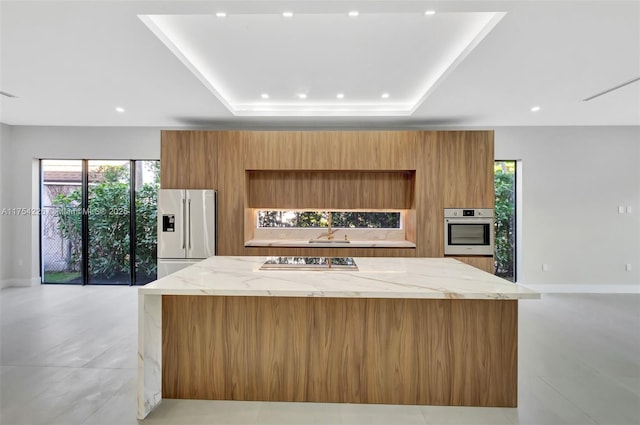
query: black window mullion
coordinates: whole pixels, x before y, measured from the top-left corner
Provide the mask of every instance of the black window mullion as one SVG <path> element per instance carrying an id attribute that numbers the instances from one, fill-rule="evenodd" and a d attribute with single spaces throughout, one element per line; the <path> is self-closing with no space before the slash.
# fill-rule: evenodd
<path id="1" fill-rule="evenodd" d="M 130 285 L 136 285 L 136 236 L 136 209 L 135 205 L 136 197 L 136 184 L 137 180 L 136 171 L 136 160 L 130 160 L 130 182 L 129 186 L 130 194 L 130 206 L 129 210 L 130 226 L 129 232 L 130 240 L 129 250 L 130 266 Z"/>
<path id="2" fill-rule="evenodd" d="M 40 280 L 41 284 L 44 283 L 45 276 L 43 254 L 43 220 L 44 214 L 43 202 L 44 180 L 44 176 L 43 163 L 42 159 L 39 159 L 39 200 L 39 210 L 41 213 L 39 217 L 39 260 Z"/>
<path id="3" fill-rule="evenodd" d="M 88 186 L 89 182 L 88 169 L 88 160 L 84 159 L 82 161 L 82 202 L 81 209 L 82 247 L 82 285 L 88 284 L 89 274 L 89 194 Z"/>
<path id="4" fill-rule="evenodd" d="M 518 224 L 517 220 L 518 216 L 518 161 L 514 160 L 514 200 L 513 199 L 514 205 L 514 217 L 513 230 L 514 238 L 513 261 L 513 282 L 516 283 L 518 275 L 517 274 L 517 257 L 518 253 L 517 249 L 518 243 L 518 231 L 517 233 Z"/>

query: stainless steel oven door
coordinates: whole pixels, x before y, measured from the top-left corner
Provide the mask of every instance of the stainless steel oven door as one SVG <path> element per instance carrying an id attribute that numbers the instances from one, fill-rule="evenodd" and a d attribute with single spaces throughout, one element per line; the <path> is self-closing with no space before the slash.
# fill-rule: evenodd
<path id="1" fill-rule="evenodd" d="M 445 240 L 444 255 L 475 255 L 490 256 L 494 255 L 494 220 L 491 218 L 445 218 Z"/>

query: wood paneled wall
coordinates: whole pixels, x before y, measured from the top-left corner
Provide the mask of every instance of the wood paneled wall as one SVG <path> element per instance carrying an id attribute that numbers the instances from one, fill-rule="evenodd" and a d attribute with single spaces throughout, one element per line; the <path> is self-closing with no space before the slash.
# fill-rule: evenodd
<path id="1" fill-rule="evenodd" d="M 444 229 L 444 213 L 442 205 L 443 194 L 442 196 L 441 161 L 440 154 L 441 150 L 440 143 L 434 132 L 421 132 L 422 139 L 416 150 L 416 156 L 419 162 L 416 172 L 416 205 L 415 209 L 416 247 L 416 257 L 444 257 L 444 252 Z"/>
<path id="2" fill-rule="evenodd" d="M 248 208 L 283 208 L 294 209 L 307 208 L 323 210 L 332 209 L 411 209 L 413 204 L 415 171 L 385 171 L 379 172 L 357 171 L 287 171 L 256 170 L 247 172 L 245 181 L 248 185 Z"/>
<path id="3" fill-rule="evenodd" d="M 414 170 L 418 160 L 414 153 L 420 138 L 420 132 L 408 131 L 379 131 L 373 132 L 351 131 L 300 131 L 296 132 L 280 131 L 270 131 L 268 132 L 245 132 L 245 143 L 252 148 L 247 151 L 245 167 L 252 170 Z"/>
<path id="4" fill-rule="evenodd" d="M 218 138 L 221 133 L 205 131 L 161 131 L 161 187 L 168 189 L 208 189 L 218 187 Z"/>
<path id="5" fill-rule="evenodd" d="M 443 242 L 443 208 L 448 207 L 493 208 L 493 131 L 162 131 L 161 184 L 163 188 L 210 188 L 218 190 L 219 218 L 219 255 L 305 255 L 442 257 L 444 253 Z M 254 181 L 249 181 L 250 173 L 258 171 L 298 171 L 311 173 L 333 171 L 355 172 L 396 171 L 413 173 L 413 194 L 406 224 L 415 235 L 416 249 L 315 248 L 244 248 L 245 223 Z M 341 187 L 345 199 L 358 200 L 361 196 Z"/>
<path id="6" fill-rule="evenodd" d="M 244 207 L 246 203 L 245 194 L 245 169 L 244 165 L 245 145 L 244 141 L 245 133 L 241 132 L 226 132 L 219 142 L 218 177 L 218 255 L 246 255 L 244 245 Z"/>
<path id="7" fill-rule="evenodd" d="M 245 297 L 187 296 L 162 296 L 162 398 L 410 404 L 517 407 L 517 300 L 467 300 Z"/>
<path id="8" fill-rule="evenodd" d="M 442 186 L 444 208 L 494 208 L 494 153 L 493 132 L 448 131 L 446 132 L 438 132 Z"/>

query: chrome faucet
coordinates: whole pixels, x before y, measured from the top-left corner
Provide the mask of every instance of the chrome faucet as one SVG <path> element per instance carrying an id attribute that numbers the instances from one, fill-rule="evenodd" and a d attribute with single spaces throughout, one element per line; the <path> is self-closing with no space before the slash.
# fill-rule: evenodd
<path id="1" fill-rule="evenodd" d="M 333 213 L 329 212 L 327 213 L 328 217 L 328 228 L 327 232 L 325 232 L 319 235 L 318 238 L 321 238 L 326 236 L 328 240 L 333 240 L 334 238 L 333 234 L 339 229 L 336 229 L 332 230 L 332 214 Z"/>

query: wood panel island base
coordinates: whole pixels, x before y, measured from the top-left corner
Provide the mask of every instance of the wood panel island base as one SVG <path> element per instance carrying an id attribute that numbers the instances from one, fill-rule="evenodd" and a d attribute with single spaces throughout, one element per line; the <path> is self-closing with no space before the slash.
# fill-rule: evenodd
<path id="1" fill-rule="evenodd" d="M 535 293 L 450 258 L 355 258 L 359 270 L 335 271 L 259 270 L 265 257 L 214 257 L 140 288 L 138 418 L 142 419 L 164 398 L 232 400 L 289 401 L 517 407 L 517 326 L 518 299 L 540 297 Z"/>

